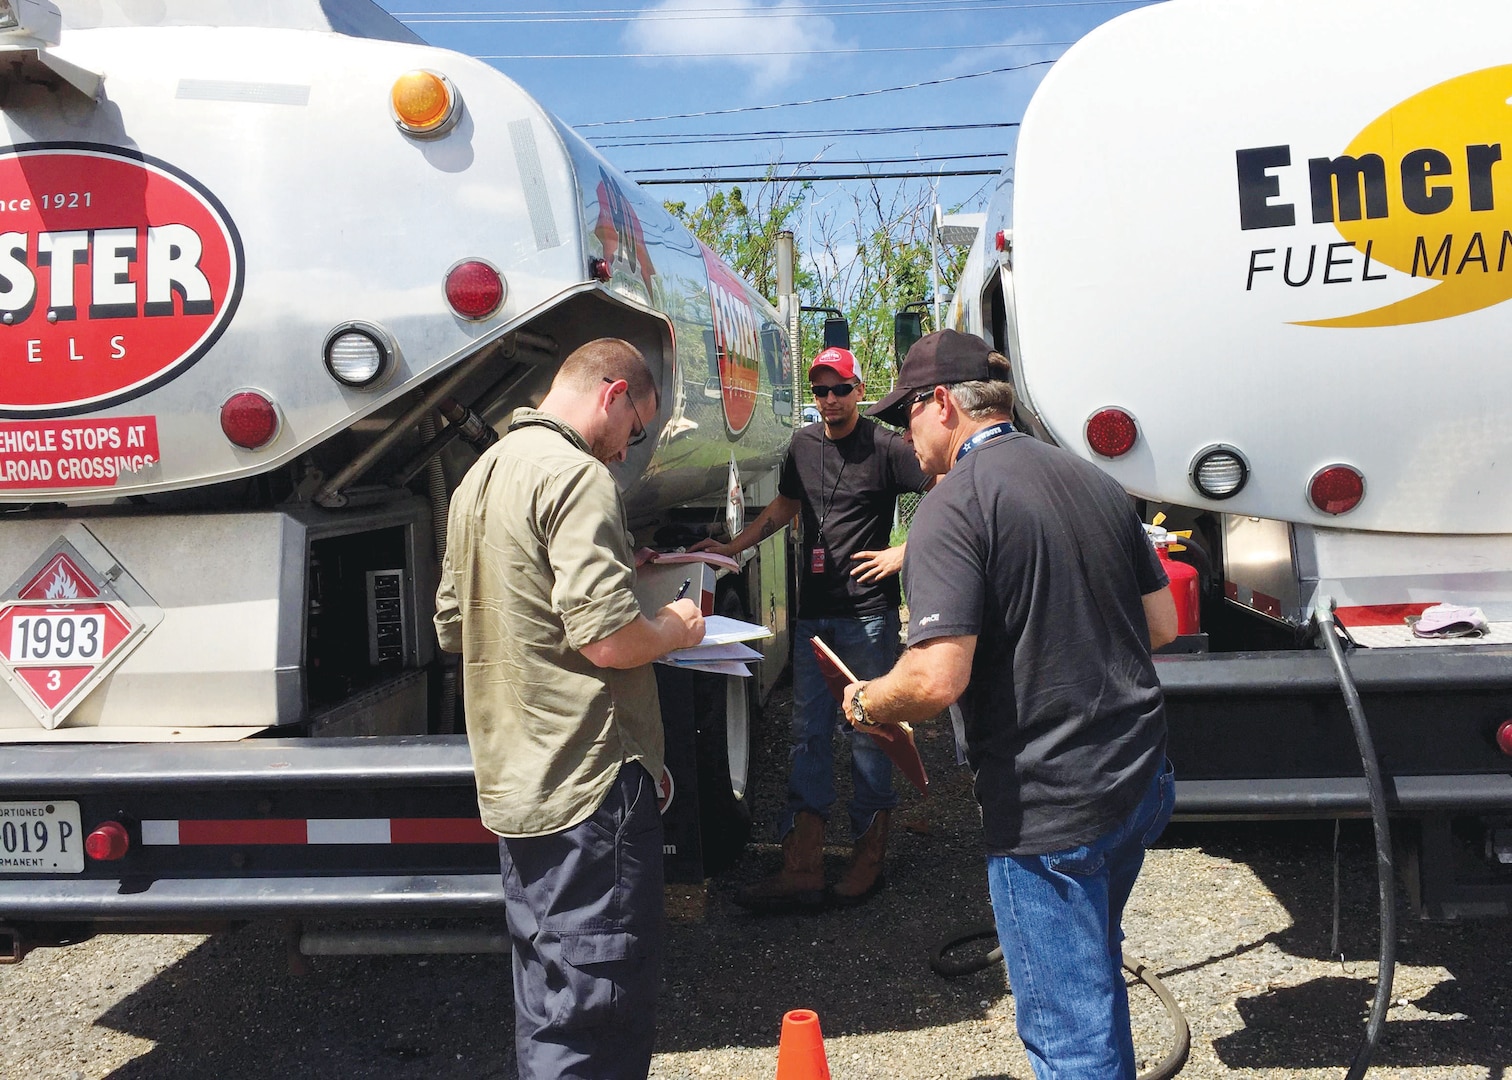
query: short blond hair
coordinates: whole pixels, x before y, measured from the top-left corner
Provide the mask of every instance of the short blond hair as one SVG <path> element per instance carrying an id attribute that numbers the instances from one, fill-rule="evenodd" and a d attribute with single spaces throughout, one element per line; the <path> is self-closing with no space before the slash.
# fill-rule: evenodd
<path id="1" fill-rule="evenodd" d="M 580 346 L 564 359 L 553 380 L 553 387 L 566 386 L 585 392 L 591 391 L 606 379 L 610 381 L 626 380 L 632 398 L 654 401 L 659 405 L 659 390 L 642 353 L 633 345 L 623 339 L 606 337 L 590 341 Z"/>

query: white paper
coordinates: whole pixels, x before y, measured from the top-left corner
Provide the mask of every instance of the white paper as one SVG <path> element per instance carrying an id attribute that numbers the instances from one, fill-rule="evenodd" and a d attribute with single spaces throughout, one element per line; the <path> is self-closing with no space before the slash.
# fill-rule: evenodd
<path id="1" fill-rule="evenodd" d="M 673 651 L 664 658 L 676 662 L 705 661 L 747 661 L 763 659 L 763 655 L 757 650 L 740 642 L 733 642 L 725 644 L 700 645 Z"/>
<path id="2" fill-rule="evenodd" d="M 679 669 L 701 671 L 730 676 L 750 677 L 751 672 L 746 665 L 736 661 L 674 661 L 663 657 L 659 662 Z"/>
<path id="3" fill-rule="evenodd" d="M 774 632 L 762 625 L 749 623 L 719 615 L 710 615 L 705 617 L 705 635 L 698 646 L 719 645 L 745 641 L 758 640 L 775 636 Z"/>

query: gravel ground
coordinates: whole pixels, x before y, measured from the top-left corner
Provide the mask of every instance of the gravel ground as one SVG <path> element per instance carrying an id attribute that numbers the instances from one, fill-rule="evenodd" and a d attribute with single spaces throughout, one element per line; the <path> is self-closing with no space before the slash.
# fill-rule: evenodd
<path id="1" fill-rule="evenodd" d="M 818 1011 L 835 1080 L 1032 1077 L 1013 1027 L 1013 1007 L 1000 966 L 948 981 L 928 969 L 927 953 L 947 932 L 989 920 L 975 808 L 942 726 L 921 726 L 920 741 L 936 790 L 928 802 L 906 795 L 891 851 L 889 888 L 863 909 L 812 916 L 752 917 L 729 902 L 736 887 L 771 870 L 778 852 L 769 839 L 781 796 L 786 696 L 780 689 L 758 731 L 757 841 L 737 869 L 703 889 L 669 891 L 671 923 L 654 1078 L 771 1078 L 783 1011 L 803 1006 Z M 68 949 L 37 951 L 19 966 L 0 969 L 0 1079 L 9 1080 L 180 1078 L 512 1078 L 508 965 L 502 957 L 322 958 L 303 976 L 289 975 L 280 927 L 252 926 L 208 938 L 196 936 L 101 938 Z M 1347 826 L 1340 847 L 1343 960 L 1331 958 L 1333 826 L 1308 823 L 1288 826 L 1174 825 L 1149 859 L 1126 918 L 1129 950 L 1146 958 L 1176 994 L 1192 1028 L 1192 1050 L 1182 1077 L 1342 1077 L 1362 1035 L 1375 977 L 1374 871 L 1367 828 Z M 1404 914 L 1393 1008 L 1371 1076 L 1505 1079 L 1509 1062 L 1509 958 L 1499 945 L 1507 920 L 1455 925 L 1416 923 Z M 1154 995 L 1136 985 L 1131 995 L 1142 1068 L 1163 1056 L 1169 1029 Z M 837 872 L 849 841 L 832 827 L 827 858 Z"/>

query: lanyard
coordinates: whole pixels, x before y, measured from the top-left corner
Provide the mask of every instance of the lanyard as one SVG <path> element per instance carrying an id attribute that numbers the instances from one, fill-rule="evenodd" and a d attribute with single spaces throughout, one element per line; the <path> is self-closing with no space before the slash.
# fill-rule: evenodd
<path id="1" fill-rule="evenodd" d="M 979 431 L 967 440 L 957 453 L 955 461 L 958 462 L 979 446 L 993 439 L 1005 434 L 1011 433 L 1015 430 L 1010 422 L 1004 421 L 990 426 Z"/>

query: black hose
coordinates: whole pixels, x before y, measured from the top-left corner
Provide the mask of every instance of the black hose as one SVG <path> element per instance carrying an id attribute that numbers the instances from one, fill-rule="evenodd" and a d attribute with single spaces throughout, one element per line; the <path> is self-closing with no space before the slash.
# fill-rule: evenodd
<path id="1" fill-rule="evenodd" d="M 1336 671 L 1354 732 L 1366 778 L 1376 847 L 1380 919 L 1380 951 L 1376 993 L 1367 1025 L 1364 1042 L 1351 1064 L 1345 1080 L 1358 1080 L 1365 1075 L 1378 1042 L 1390 1002 L 1394 977 L 1396 946 L 1395 880 L 1390 831 L 1384 784 L 1379 761 L 1356 687 L 1334 630 L 1333 606 L 1331 598 L 1322 597 L 1315 606 L 1314 619 Z"/>
<path id="2" fill-rule="evenodd" d="M 1174 1030 L 1171 1045 L 1161 1062 L 1139 1075 L 1137 1080 L 1168 1080 L 1179 1072 L 1186 1062 L 1190 1047 L 1190 1031 L 1188 1023 L 1171 991 L 1150 969 L 1146 962 L 1124 951 L 1122 957 L 1123 968 L 1148 987 L 1162 1004 Z M 1003 960 L 1001 946 L 995 946 L 986 954 L 973 954 L 955 959 L 950 954 L 963 945 L 987 939 L 996 940 L 997 932 L 993 924 L 985 924 L 956 933 L 942 940 L 930 953 L 930 967 L 944 977 L 956 977 L 980 971 Z"/>

